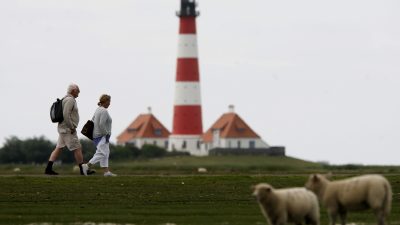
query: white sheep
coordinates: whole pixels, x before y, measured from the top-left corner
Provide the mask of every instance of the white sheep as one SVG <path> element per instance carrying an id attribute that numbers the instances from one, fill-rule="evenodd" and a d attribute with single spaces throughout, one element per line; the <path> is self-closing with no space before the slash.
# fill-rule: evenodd
<path id="1" fill-rule="evenodd" d="M 253 187 L 253 195 L 256 197 L 263 214 L 270 225 L 283 225 L 289 222 L 299 225 L 305 222 L 306 224 L 319 225 L 319 207 L 317 198 L 314 193 L 304 188 L 274 189 L 271 185 L 264 183 L 260 183 Z"/>
<path id="2" fill-rule="evenodd" d="M 306 188 L 314 192 L 323 205 L 327 208 L 327 211 L 330 218 L 330 224 L 334 225 L 338 214 L 340 215 L 342 225 L 346 225 L 346 215 L 348 211 L 362 210 L 367 209 L 372 209 L 377 217 L 379 225 L 385 225 L 385 219 L 389 214 L 391 209 L 392 193 L 391 187 L 387 179 L 380 175 L 366 175 L 335 181 L 330 181 L 328 176 L 318 174 L 310 175 L 310 176 L 306 184 L 305 183 Z"/>

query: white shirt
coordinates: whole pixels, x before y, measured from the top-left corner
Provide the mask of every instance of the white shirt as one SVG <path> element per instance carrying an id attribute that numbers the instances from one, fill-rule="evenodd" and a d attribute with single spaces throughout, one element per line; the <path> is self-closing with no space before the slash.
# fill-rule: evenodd
<path id="1" fill-rule="evenodd" d="M 108 135 L 111 135 L 111 131 L 112 119 L 109 114 L 107 109 L 101 106 L 97 108 L 94 114 L 93 122 L 94 122 L 93 138 L 96 138 Z"/>

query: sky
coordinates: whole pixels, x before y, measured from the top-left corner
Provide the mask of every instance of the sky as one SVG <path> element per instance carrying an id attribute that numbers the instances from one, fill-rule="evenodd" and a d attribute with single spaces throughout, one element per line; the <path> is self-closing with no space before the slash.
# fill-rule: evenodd
<path id="1" fill-rule="evenodd" d="M 310 0 L 285 0 L 281 1 L 261 0 L 198 0 L 197 32 L 204 132 L 223 114 L 228 112 L 228 105 L 233 104 L 237 113 L 271 146 L 286 146 L 286 155 L 306 160 L 339 164 L 400 165 L 400 131 L 400 2 L 396 0 L 340 0 L 332 1 Z M 56 98 L 64 97 L 68 84 L 73 83 L 80 85 L 81 93 L 77 100 L 81 120 L 78 130 L 93 115 L 100 94 L 108 93 L 113 97 L 109 111 L 113 121 L 113 141 L 140 113 L 147 113 L 147 107 L 151 107 L 153 113 L 168 129 L 172 130 L 172 120 L 179 19 L 175 14 L 180 4 L 180 0 L 1 0 L 0 5 L 0 95 L 2 99 L 0 122 L 0 147 L 13 135 L 22 139 L 43 136 L 53 141 L 57 139 L 56 125 L 50 122 L 49 107 Z"/>

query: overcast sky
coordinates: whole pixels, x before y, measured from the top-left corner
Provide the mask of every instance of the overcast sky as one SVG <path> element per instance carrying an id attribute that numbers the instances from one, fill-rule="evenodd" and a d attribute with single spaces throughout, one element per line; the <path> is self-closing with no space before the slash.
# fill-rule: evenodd
<path id="1" fill-rule="evenodd" d="M 400 164 L 400 0 L 340 0 L 332 1 L 310 0 L 273 1 L 259 0 L 199 0 L 200 15 L 197 19 L 200 72 L 202 98 L 203 128 L 208 129 L 233 103 L 237 112 L 269 145 L 285 145 L 287 155 L 311 161 L 328 161 L 334 164 L 354 163 L 367 164 Z M 81 118 L 79 129 L 93 115 L 99 96 L 104 93 L 112 95 L 112 104 L 109 109 L 113 122 L 113 140 L 141 113 L 146 113 L 148 105 L 152 107 L 154 115 L 171 131 L 172 126 L 173 103 L 179 21 L 174 12 L 179 9 L 180 0 L 0 0 L 0 94 L 2 103 L 0 121 L 0 146 L 13 134 L 21 139 L 43 136 L 55 141 L 57 137 L 56 124 L 50 123 L 49 108 L 55 98 L 64 96 L 67 87 L 72 81 L 80 86 L 81 94 L 77 100 Z"/>

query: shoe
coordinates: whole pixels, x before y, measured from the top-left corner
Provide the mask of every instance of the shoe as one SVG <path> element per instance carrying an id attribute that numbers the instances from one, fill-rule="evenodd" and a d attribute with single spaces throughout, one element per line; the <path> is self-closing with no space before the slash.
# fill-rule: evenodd
<path id="1" fill-rule="evenodd" d="M 88 169 L 87 171 L 87 175 L 91 175 L 96 173 L 96 171 L 91 169 Z"/>
<path id="2" fill-rule="evenodd" d="M 105 172 L 104 175 L 106 177 L 114 177 L 118 175 L 113 173 L 109 171 L 107 172 Z"/>
<path id="3" fill-rule="evenodd" d="M 82 169 L 83 175 L 87 176 L 88 175 L 87 171 L 88 173 L 89 168 L 87 164 L 82 164 Z"/>
<path id="4" fill-rule="evenodd" d="M 46 169 L 45 172 L 45 174 L 50 175 L 58 175 L 58 173 L 50 169 L 51 170 Z"/>

